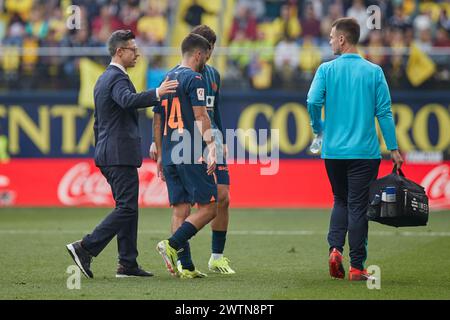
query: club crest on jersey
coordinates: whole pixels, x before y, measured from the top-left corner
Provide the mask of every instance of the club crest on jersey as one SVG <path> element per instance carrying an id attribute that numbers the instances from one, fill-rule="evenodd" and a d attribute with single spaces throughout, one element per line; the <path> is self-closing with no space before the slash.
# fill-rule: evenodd
<path id="1" fill-rule="evenodd" d="M 199 101 L 204 101 L 205 99 L 205 92 L 204 88 L 197 88 L 197 96 Z"/>

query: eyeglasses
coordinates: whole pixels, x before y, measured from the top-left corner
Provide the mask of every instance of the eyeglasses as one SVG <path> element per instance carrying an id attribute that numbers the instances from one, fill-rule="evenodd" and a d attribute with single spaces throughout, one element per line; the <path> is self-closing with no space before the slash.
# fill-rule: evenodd
<path id="1" fill-rule="evenodd" d="M 133 51 L 135 55 L 139 53 L 138 48 L 123 47 L 121 47 L 121 49 L 125 49 L 132 50 Z"/>

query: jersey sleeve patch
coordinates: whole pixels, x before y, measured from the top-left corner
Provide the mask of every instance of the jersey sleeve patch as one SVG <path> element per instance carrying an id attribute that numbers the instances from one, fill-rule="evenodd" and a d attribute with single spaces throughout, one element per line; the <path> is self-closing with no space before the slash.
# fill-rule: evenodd
<path id="1" fill-rule="evenodd" d="M 197 88 L 197 97 L 199 101 L 204 101 L 205 99 L 205 89 L 203 88 Z"/>

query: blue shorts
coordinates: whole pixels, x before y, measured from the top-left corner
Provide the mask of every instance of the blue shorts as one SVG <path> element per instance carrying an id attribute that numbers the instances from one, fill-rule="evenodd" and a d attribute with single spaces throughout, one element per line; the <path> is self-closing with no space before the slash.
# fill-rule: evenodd
<path id="1" fill-rule="evenodd" d="M 216 178 L 217 180 L 217 184 L 226 185 L 230 185 L 230 180 L 228 167 L 226 163 L 224 164 L 217 164 L 215 171 Z"/>
<path id="2" fill-rule="evenodd" d="M 181 204 L 179 203 L 202 204 L 206 204 L 217 201 L 217 186 L 213 175 L 207 175 L 207 165 L 203 163 L 201 164 L 184 164 L 163 166 L 163 171 L 168 191 L 170 205 Z"/>

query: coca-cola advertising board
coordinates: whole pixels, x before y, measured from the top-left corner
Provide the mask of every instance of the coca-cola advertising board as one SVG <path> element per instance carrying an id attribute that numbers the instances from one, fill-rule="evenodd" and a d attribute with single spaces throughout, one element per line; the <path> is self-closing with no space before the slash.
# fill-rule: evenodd
<path id="1" fill-rule="evenodd" d="M 84 159 L 15 159 L 0 165 L 0 206 L 96 206 L 113 207 L 114 203 L 109 186 L 99 170 L 95 166 L 92 160 Z M 272 175 L 262 175 L 264 165 L 257 164 L 234 164 L 229 166 L 231 181 L 231 207 L 274 208 L 328 208 L 332 206 L 332 195 L 323 162 L 315 160 L 280 160 L 278 172 Z M 403 171 L 408 178 L 424 186 L 430 199 L 430 208 L 434 210 L 450 209 L 450 160 L 434 164 L 406 164 Z M 168 207 L 168 198 L 165 183 L 156 176 L 156 162 L 145 161 L 139 171 L 139 203 L 141 207 Z M 379 176 L 388 175 L 392 169 L 392 162 L 384 160 L 381 165 Z"/>

